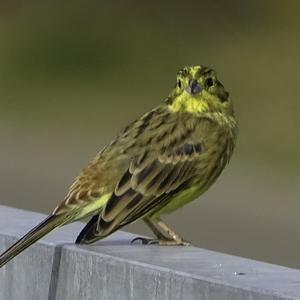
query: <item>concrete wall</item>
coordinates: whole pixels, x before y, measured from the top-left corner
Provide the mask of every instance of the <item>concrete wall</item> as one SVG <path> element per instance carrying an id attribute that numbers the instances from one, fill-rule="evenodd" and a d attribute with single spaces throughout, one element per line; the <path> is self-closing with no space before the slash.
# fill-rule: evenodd
<path id="1" fill-rule="evenodd" d="M 100 242 L 89 246 L 78 246 L 73 244 L 74 239 L 82 227 L 82 223 L 75 223 L 56 230 L 28 249 L 0 270 L 0 300 L 33 300 L 43 299 L 50 300 L 139 299 L 196 299 L 229 300 L 300 299 L 300 271 L 283 267 L 192 247 L 166 247 L 135 245 L 130 245 L 130 241 L 134 235 L 120 231 Z M 40 214 L 0 206 L 0 252 L 5 249 L 32 227 L 42 220 L 44 216 Z"/>

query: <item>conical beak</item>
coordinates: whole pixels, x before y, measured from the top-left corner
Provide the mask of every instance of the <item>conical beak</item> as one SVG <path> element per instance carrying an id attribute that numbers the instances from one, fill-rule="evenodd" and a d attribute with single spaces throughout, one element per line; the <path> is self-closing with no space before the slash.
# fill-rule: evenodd
<path id="1" fill-rule="evenodd" d="M 202 89 L 201 85 L 195 80 L 193 80 L 193 79 L 189 81 L 189 84 L 186 90 L 187 90 L 187 92 L 194 95 L 195 94 L 199 93 Z"/>

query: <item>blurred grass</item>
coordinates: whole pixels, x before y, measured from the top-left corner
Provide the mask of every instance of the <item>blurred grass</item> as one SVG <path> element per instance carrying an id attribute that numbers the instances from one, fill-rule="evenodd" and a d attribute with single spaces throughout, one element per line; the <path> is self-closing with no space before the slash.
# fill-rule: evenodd
<path id="1" fill-rule="evenodd" d="M 171 220 L 191 234 L 196 244 L 241 255 L 297 266 L 296 251 L 288 254 L 284 247 L 271 254 L 277 235 L 291 232 L 288 243 L 296 242 L 297 217 L 299 193 L 298 186 L 300 161 L 299 116 L 300 107 L 298 70 L 300 65 L 299 52 L 300 5 L 298 1 L 221 1 L 170 1 L 141 3 L 137 1 L 109 2 L 108 1 L 60 1 L 1 1 L 0 6 L 0 123 L 1 153 L 0 187 L 4 199 L 1 203 L 48 212 L 62 196 L 71 179 L 86 162 L 128 122 L 159 103 L 166 97 L 175 80 L 175 72 L 184 65 L 201 63 L 215 68 L 234 101 L 240 126 L 238 145 L 233 161 L 220 183 L 198 204 L 199 220 L 195 217 L 193 227 L 181 211 Z M 207 236 L 198 237 L 197 226 L 208 224 L 207 213 L 216 212 L 218 221 L 210 223 L 219 233 L 203 230 Z M 274 242 L 264 251 L 254 243 L 264 244 L 268 236 Z M 211 195 L 223 199 L 222 203 L 216 201 L 204 202 Z M 253 227 L 257 235 L 247 241 L 247 234 Z M 258 225 L 269 227 L 262 236 L 258 230 Z M 234 215 L 227 232 L 224 224 Z M 230 230 L 237 233 L 230 236 Z M 188 207 L 185 211 L 194 212 Z"/>
<path id="2" fill-rule="evenodd" d="M 68 120 L 80 118 L 81 122 L 69 124 L 81 128 L 83 123 L 87 131 L 97 134 L 108 121 L 107 116 L 115 115 L 117 120 L 130 113 L 128 120 L 153 106 L 166 96 L 174 81 L 176 71 L 184 65 L 199 63 L 210 65 L 216 68 L 235 101 L 237 113 L 241 126 L 239 145 L 247 158 L 266 159 L 273 163 L 293 168 L 296 160 L 290 159 L 300 151 L 300 141 L 294 137 L 298 134 L 297 117 L 300 106 L 296 92 L 298 83 L 297 74 L 299 41 L 295 8 L 286 6 L 256 2 L 246 2 L 242 8 L 237 1 L 193 2 L 188 6 L 182 3 L 145 4 L 129 1 L 121 4 L 91 2 L 87 5 L 81 1 L 58 3 L 32 1 L 20 8 L 9 4 L 2 11 L 0 33 L 2 44 L 0 48 L 0 72 L 2 117 L 21 119 L 28 126 L 45 122 L 45 126 L 52 122 L 68 124 Z M 125 123 L 120 121 L 113 125 L 116 129 Z M 98 114 L 108 109 L 99 120 Z"/>

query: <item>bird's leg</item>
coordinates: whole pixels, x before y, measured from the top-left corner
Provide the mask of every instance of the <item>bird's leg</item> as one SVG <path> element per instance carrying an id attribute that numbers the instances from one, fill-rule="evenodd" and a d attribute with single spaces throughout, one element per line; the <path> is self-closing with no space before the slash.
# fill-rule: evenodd
<path id="1" fill-rule="evenodd" d="M 170 240 L 170 236 L 169 238 L 168 236 L 163 234 L 156 226 L 156 222 L 153 220 L 149 218 L 145 218 L 144 221 L 152 231 L 156 237 L 160 240 Z"/>
<path id="2" fill-rule="evenodd" d="M 146 218 L 143 219 L 145 223 L 151 230 L 157 238 L 158 239 L 151 239 L 140 237 L 138 237 L 132 240 L 131 243 L 135 243 L 135 242 L 139 241 L 143 244 L 159 244 L 163 241 L 171 241 L 171 238 L 163 234 L 156 226 L 156 222 L 152 219 L 146 217 Z"/>
<path id="3" fill-rule="evenodd" d="M 171 238 L 171 240 L 164 241 L 160 241 L 160 243 L 158 244 L 165 245 L 180 245 L 187 246 L 191 245 L 191 243 L 185 240 L 178 234 L 168 225 L 163 221 L 159 218 L 157 218 L 155 223 L 156 223 L 159 228 L 164 232 L 168 234 Z"/>
<path id="4" fill-rule="evenodd" d="M 159 218 L 154 219 L 146 218 L 144 220 L 145 222 L 153 232 L 157 238 L 157 239 L 137 238 L 132 241 L 132 243 L 138 240 L 143 242 L 141 243 L 144 244 L 150 244 L 169 245 L 182 245 L 186 246 L 190 245 L 190 243 L 186 241 L 181 237 L 164 222 Z"/>

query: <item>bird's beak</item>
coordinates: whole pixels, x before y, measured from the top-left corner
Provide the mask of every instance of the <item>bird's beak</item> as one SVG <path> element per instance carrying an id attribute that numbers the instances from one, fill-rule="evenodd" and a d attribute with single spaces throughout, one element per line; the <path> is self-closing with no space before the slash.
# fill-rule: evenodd
<path id="1" fill-rule="evenodd" d="M 203 89 L 199 83 L 197 81 L 192 79 L 192 80 L 189 81 L 189 84 L 186 90 L 187 90 L 188 93 L 193 95 L 197 94 Z"/>

